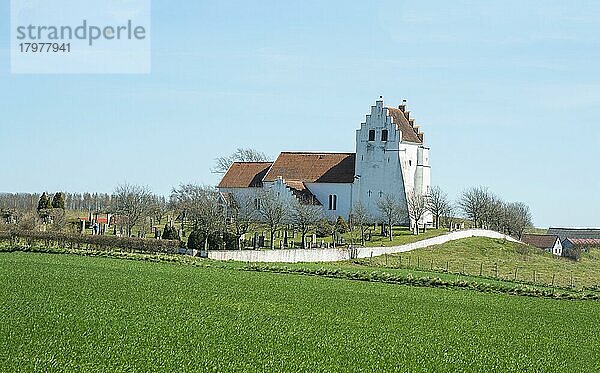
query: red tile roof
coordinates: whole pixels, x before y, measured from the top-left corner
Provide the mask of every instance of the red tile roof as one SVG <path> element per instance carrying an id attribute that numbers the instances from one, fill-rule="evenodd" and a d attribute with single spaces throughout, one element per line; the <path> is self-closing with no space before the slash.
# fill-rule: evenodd
<path id="1" fill-rule="evenodd" d="M 568 238 L 567 240 L 571 242 L 574 246 L 589 246 L 600 247 L 600 239 L 588 238 Z"/>
<path id="2" fill-rule="evenodd" d="M 280 177 L 287 181 L 317 182 L 326 183 L 352 183 L 354 179 L 355 165 L 355 153 L 330 153 L 296 152 L 282 152 L 273 164 L 263 180 L 271 183 Z"/>
<path id="3" fill-rule="evenodd" d="M 418 127 L 413 127 L 402 109 L 388 107 L 387 109 L 388 113 L 393 119 L 394 122 L 402 134 L 402 140 L 405 141 L 422 144 L 423 142 L 423 134 L 419 132 Z M 414 120 L 412 123 L 414 124 Z"/>
<path id="4" fill-rule="evenodd" d="M 262 181 L 264 177 L 273 163 L 271 162 L 234 162 L 223 177 L 218 186 L 220 188 L 235 188 L 258 187 L 262 187 Z"/>
<path id="5" fill-rule="evenodd" d="M 525 234 L 520 240 L 525 243 L 542 249 L 551 248 L 553 247 L 555 243 L 559 236 L 553 235 L 545 235 Z"/>

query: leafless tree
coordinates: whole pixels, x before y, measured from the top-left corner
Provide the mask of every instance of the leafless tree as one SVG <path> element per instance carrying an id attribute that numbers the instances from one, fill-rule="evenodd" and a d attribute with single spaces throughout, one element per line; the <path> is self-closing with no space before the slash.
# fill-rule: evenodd
<path id="1" fill-rule="evenodd" d="M 64 232 L 68 230 L 69 224 L 65 211 L 62 209 L 55 208 L 49 212 L 51 224 L 50 225 L 51 230 L 57 232 Z"/>
<path id="2" fill-rule="evenodd" d="M 243 194 L 239 194 L 234 196 L 231 201 L 226 201 L 228 204 L 228 213 L 231 220 L 231 224 L 237 238 L 237 244 L 239 249 L 242 249 L 240 241 L 242 235 L 248 232 L 252 223 L 256 220 L 257 214 L 255 203 L 255 198 L 253 195 Z"/>
<path id="3" fill-rule="evenodd" d="M 262 162 L 268 160 L 267 156 L 263 153 L 251 148 L 238 148 L 233 154 L 226 156 L 219 157 L 215 159 L 215 166 L 210 170 L 214 173 L 225 173 L 234 162 Z"/>
<path id="4" fill-rule="evenodd" d="M 532 226 L 532 219 L 530 211 L 528 206 L 523 203 L 519 202 L 513 202 L 505 205 L 506 212 L 505 213 L 507 217 L 506 219 L 508 222 L 507 226 L 508 234 L 520 239 L 522 238 L 524 232 L 527 228 Z"/>
<path id="5" fill-rule="evenodd" d="M 413 189 L 412 191 L 407 194 L 407 204 L 408 214 L 411 221 L 414 222 L 414 230 L 418 236 L 419 233 L 419 223 L 424 216 L 428 210 L 428 204 L 427 197 L 425 196 L 417 190 Z M 423 231 L 425 231 L 426 222 L 423 222 Z"/>
<path id="6" fill-rule="evenodd" d="M 323 217 L 323 210 L 322 206 L 313 204 L 311 200 L 300 200 L 296 199 L 292 204 L 290 214 L 290 218 L 291 222 L 297 225 L 301 234 L 301 238 L 302 248 L 306 248 L 306 235 L 312 227 L 314 227 Z"/>
<path id="7" fill-rule="evenodd" d="M 274 249 L 274 241 L 276 232 L 281 228 L 281 224 L 285 222 L 289 215 L 288 209 L 286 205 L 278 194 L 278 193 L 271 189 L 267 189 L 258 194 L 259 204 L 258 213 L 260 220 L 268 226 L 270 234 L 270 245 L 271 249 Z"/>
<path id="8" fill-rule="evenodd" d="M 194 229 L 202 231 L 205 238 L 205 249 L 208 249 L 208 239 L 209 235 L 223 230 L 225 223 L 225 213 L 217 191 L 212 187 L 193 184 L 183 184 L 178 188 L 173 190 L 171 196 L 171 201 L 172 205 L 193 223 Z"/>
<path id="9" fill-rule="evenodd" d="M 473 221 L 475 228 L 480 227 L 485 216 L 487 210 L 491 201 L 491 194 L 486 187 L 474 187 L 464 190 L 458 201 L 459 207 L 467 218 Z"/>
<path id="10" fill-rule="evenodd" d="M 354 204 L 352 208 L 351 215 L 351 225 L 354 226 L 358 225 L 361 233 L 361 245 L 364 246 L 365 244 L 365 234 L 369 224 L 372 222 L 372 217 L 368 209 L 359 201 Z"/>
<path id="11" fill-rule="evenodd" d="M 392 231 L 393 225 L 399 222 L 402 216 L 406 215 L 406 212 L 403 208 L 393 196 L 389 194 L 384 194 L 377 202 L 377 207 L 380 213 L 381 217 L 386 223 L 388 227 L 388 236 L 390 241 L 392 241 L 393 237 Z"/>
<path id="12" fill-rule="evenodd" d="M 432 214 L 434 218 L 435 229 L 439 229 L 440 219 L 444 216 L 449 215 L 451 208 L 451 204 L 445 192 L 442 191 L 439 187 L 435 186 L 436 187 L 431 188 L 430 195 L 427 199 L 428 209 Z"/>
<path id="13" fill-rule="evenodd" d="M 150 212 L 152 204 L 153 195 L 147 187 L 133 185 L 125 183 L 116 188 L 113 195 L 113 205 L 112 209 L 114 213 L 122 216 L 128 235 L 131 236 L 133 227 L 138 224 L 144 221 Z"/>

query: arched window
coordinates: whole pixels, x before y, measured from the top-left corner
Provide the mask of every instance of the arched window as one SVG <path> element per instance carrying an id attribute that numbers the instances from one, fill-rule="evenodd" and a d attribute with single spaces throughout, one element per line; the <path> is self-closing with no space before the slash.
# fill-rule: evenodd
<path id="1" fill-rule="evenodd" d="M 388 141 L 388 131 L 389 130 L 385 129 L 383 131 L 382 129 L 381 137 L 381 141 Z"/>
<path id="2" fill-rule="evenodd" d="M 368 141 L 375 141 L 375 130 L 369 130 Z"/>
<path id="3" fill-rule="evenodd" d="M 337 210 L 337 195 L 332 195 L 334 194 L 330 195 L 329 196 L 329 210 Z"/>

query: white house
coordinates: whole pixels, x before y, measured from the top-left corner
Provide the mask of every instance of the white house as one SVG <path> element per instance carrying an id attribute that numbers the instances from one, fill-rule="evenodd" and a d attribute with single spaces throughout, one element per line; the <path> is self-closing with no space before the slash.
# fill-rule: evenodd
<path id="1" fill-rule="evenodd" d="M 555 235 L 545 234 L 547 235 L 529 234 L 524 234 L 520 240 L 525 243 L 536 247 L 553 254 L 557 256 L 562 256 L 563 252 L 563 246 L 559 236 Z"/>
<path id="2" fill-rule="evenodd" d="M 376 219 L 380 214 L 377 207 L 377 200 L 387 194 L 392 196 L 402 206 L 406 208 L 408 194 L 414 190 L 425 196 L 429 194 L 431 185 L 431 172 L 429 154 L 429 148 L 424 145 L 424 135 L 411 117 L 404 101 L 398 108 L 385 107 L 381 96 L 356 132 L 356 149 L 354 153 L 310 152 L 282 152 L 274 162 L 235 162 L 223 177 L 217 188 L 222 192 L 235 197 L 254 194 L 262 188 L 274 188 L 279 191 L 287 198 L 298 198 L 301 202 L 319 204 L 323 206 L 326 216 L 332 221 L 340 215 L 347 219 L 353 206 L 360 201 Z M 432 217 L 429 213 L 418 224 L 432 225 Z M 408 216 L 403 223 L 408 223 Z"/>

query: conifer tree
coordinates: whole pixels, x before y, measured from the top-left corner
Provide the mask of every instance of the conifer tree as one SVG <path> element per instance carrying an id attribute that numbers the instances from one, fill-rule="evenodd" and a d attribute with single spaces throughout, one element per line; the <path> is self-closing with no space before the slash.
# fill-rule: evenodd
<path id="1" fill-rule="evenodd" d="M 63 193 L 62 192 L 58 192 L 54 194 L 51 205 L 52 205 L 52 209 L 53 208 L 65 209 L 65 198 Z"/>
<path id="2" fill-rule="evenodd" d="M 46 192 L 45 193 L 44 191 L 39 200 L 37 210 L 39 211 L 52 208 L 51 201 L 50 201 Z"/>

